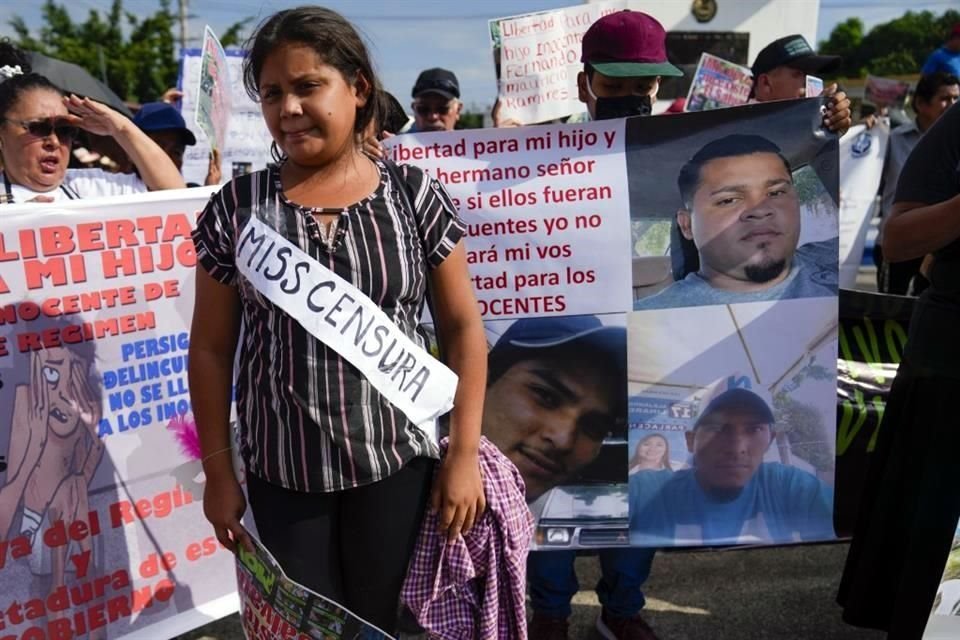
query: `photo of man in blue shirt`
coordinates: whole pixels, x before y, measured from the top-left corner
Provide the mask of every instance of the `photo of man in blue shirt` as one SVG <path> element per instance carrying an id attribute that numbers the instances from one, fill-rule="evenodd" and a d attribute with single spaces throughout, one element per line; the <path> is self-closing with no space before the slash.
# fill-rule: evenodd
<path id="1" fill-rule="evenodd" d="M 833 491 L 807 471 L 777 462 L 765 462 L 764 457 L 775 437 L 775 418 L 769 403 L 749 388 L 727 386 L 713 397 L 684 436 L 692 459 L 692 468 L 677 471 L 649 470 L 631 474 L 629 482 L 631 544 L 645 546 L 719 544 L 782 543 L 830 539 L 834 537 L 832 518 Z"/>
<path id="2" fill-rule="evenodd" d="M 801 228 L 801 206 L 791 167 L 776 144 L 762 136 L 750 134 L 732 134 L 707 143 L 681 168 L 677 182 L 683 205 L 675 217 L 685 240 L 693 242 L 699 255 L 699 269 L 654 295 L 636 301 L 633 308 L 640 310 L 816 297 L 837 296 L 839 246 L 837 238 L 798 245 Z"/>

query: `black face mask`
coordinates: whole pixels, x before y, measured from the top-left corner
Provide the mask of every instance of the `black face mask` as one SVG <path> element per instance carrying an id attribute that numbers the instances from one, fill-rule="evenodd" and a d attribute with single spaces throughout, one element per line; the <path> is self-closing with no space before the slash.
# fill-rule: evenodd
<path id="1" fill-rule="evenodd" d="M 635 116 L 650 116 L 652 109 L 652 103 L 649 95 L 640 96 L 636 95 L 630 95 L 619 97 L 596 97 L 595 102 L 595 120 L 605 120 Z"/>

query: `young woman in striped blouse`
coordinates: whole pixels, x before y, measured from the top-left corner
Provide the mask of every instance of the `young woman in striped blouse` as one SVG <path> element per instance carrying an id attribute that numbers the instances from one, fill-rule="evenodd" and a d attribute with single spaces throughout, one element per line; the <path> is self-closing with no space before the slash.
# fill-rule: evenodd
<path id="1" fill-rule="evenodd" d="M 395 627 L 397 599 L 415 538 L 428 502 L 441 511 L 441 524 L 451 538 L 470 528 L 485 506 L 477 456 L 486 372 L 486 343 L 461 240 L 465 228 L 443 187 L 413 166 L 392 166 L 362 153 L 361 134 L 384 115 L 383 91 L 359 35 L 341 15 L 317 6 L 278 12 L 263 23 L 253 37 L 243 72 L 246 89 L 260 103 L 279 163 L 234 180 L 214 195 L 200 217 L 194 237 L 199 261 L 190 354 L 190 391 L 203 449 L 206 478 L 204 509 L 220 541 L 230 548 L 249 544 L 240 520 L 247 506 L 232 464 L 229 423 L 231 388 L 235 383 L 240 447 L 252 513 L 260 536 L 291 578 L 337 601 L 390 633 Z M 429 285 L 445 363 L 459 375 L 450 420 L 450 448 L 434 479 L 438 445 L 367 377 L 341 354 L 347 342 L 376 353 L 375 330 L 362 334 L 359 320 L 340 307 L 363 297 L 384 312 L 400 332 L 422 347 L 425 336 L 419 321 Z M 331 306 L 316 303 L 326 284 L 332 288 L 336 275 L 360 291 Z M 312 321 L 342 328 L 343 339 L 320 341 Z M 300 279 L 319 272 L 330 277 L 310 289 Z M 313 318 L 297 316 L 288 303 L 317 312 Z M 264 257 L 277 246 L 274 267 L 263 268 Z M 380 353 L 381 372 L 395 357 Z M 243 327 L 236 372 L 233 363 Z M 398 383 L 409 390 L 415 379 Z"/>

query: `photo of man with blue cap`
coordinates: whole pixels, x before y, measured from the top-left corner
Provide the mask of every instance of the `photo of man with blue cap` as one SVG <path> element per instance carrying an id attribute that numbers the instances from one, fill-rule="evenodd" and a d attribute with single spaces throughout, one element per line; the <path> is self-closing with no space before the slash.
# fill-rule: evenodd
<path id="1" fill-rule="evenodd" d="M 777 462 L 765 462 L 764 458 L 775 437 L 776 419 L 770 403 L 759 390 L 750 389 L 739 376 L 731 376 L 715 386 L 713 393 L 685 435 L 687 448 L 692 457 L 692 468 L 676 471 L 641 471 L 629 477 L 631 545 L 670 545 L 782 543 L 830 539 L 834 538 L 831 490 L 812 474 L 802 469 Z"/>

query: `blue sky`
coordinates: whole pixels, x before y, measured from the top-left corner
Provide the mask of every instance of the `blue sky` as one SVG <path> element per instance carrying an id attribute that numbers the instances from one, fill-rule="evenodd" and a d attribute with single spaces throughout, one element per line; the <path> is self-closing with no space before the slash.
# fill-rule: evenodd
<path id="1" fill-rule="evenodd" d="M 495 81 L 486 32 L 486 21 L 491 18 L 562 7 L 578 4 L 577 0 L 485 0 L 481 1 L 433 0 L 327 0 L 321 3 L 342 13 L 360 28 L 372 45 L 372 51 L 385 86 L 405 104 L 409 99 L 409 93 L 419 70 L 436 65 L 452 69 L 460 79 L 464 102 L 478 106 L 489 105 L 495 96 Z M 253 16 L 256 21 L 279 9 L 309 3 L 302 0 L 188 0 L 190 17 L 189 32 L 193 37 L 202 34 L 204 24 L 210 24 L 218 33 L 242 17 Z M 906 4 L 901 0 L 820 0 L 818 39 L 825 39 L 835 24 L 853 16 L 860 16 L 867 28 L 903 14 Z M 66 4 L 75 18 L 82 21 L 90 10 L 107 11 L 111 0 L 57 0 L 58 4 Z M 34 30 L 40 26 L 40 0 L 31 0 L 16 11 Z M 124 0 L 125 9 L 139 15 L 147 15 L 158 8 L 158 0 Z M 910 10 L 929 10 L 939 14 L 957 4 L 957 0 L 909 3 Z M 5 19 L 0 26 L 0 35 L 12 34 Z M 817 0 L 789 0 L 814 4 Z M 177 0 L 170 0 L 175 11 L 178 4 Z M 689 4 L 689 0 L 674 0 Z"/>

